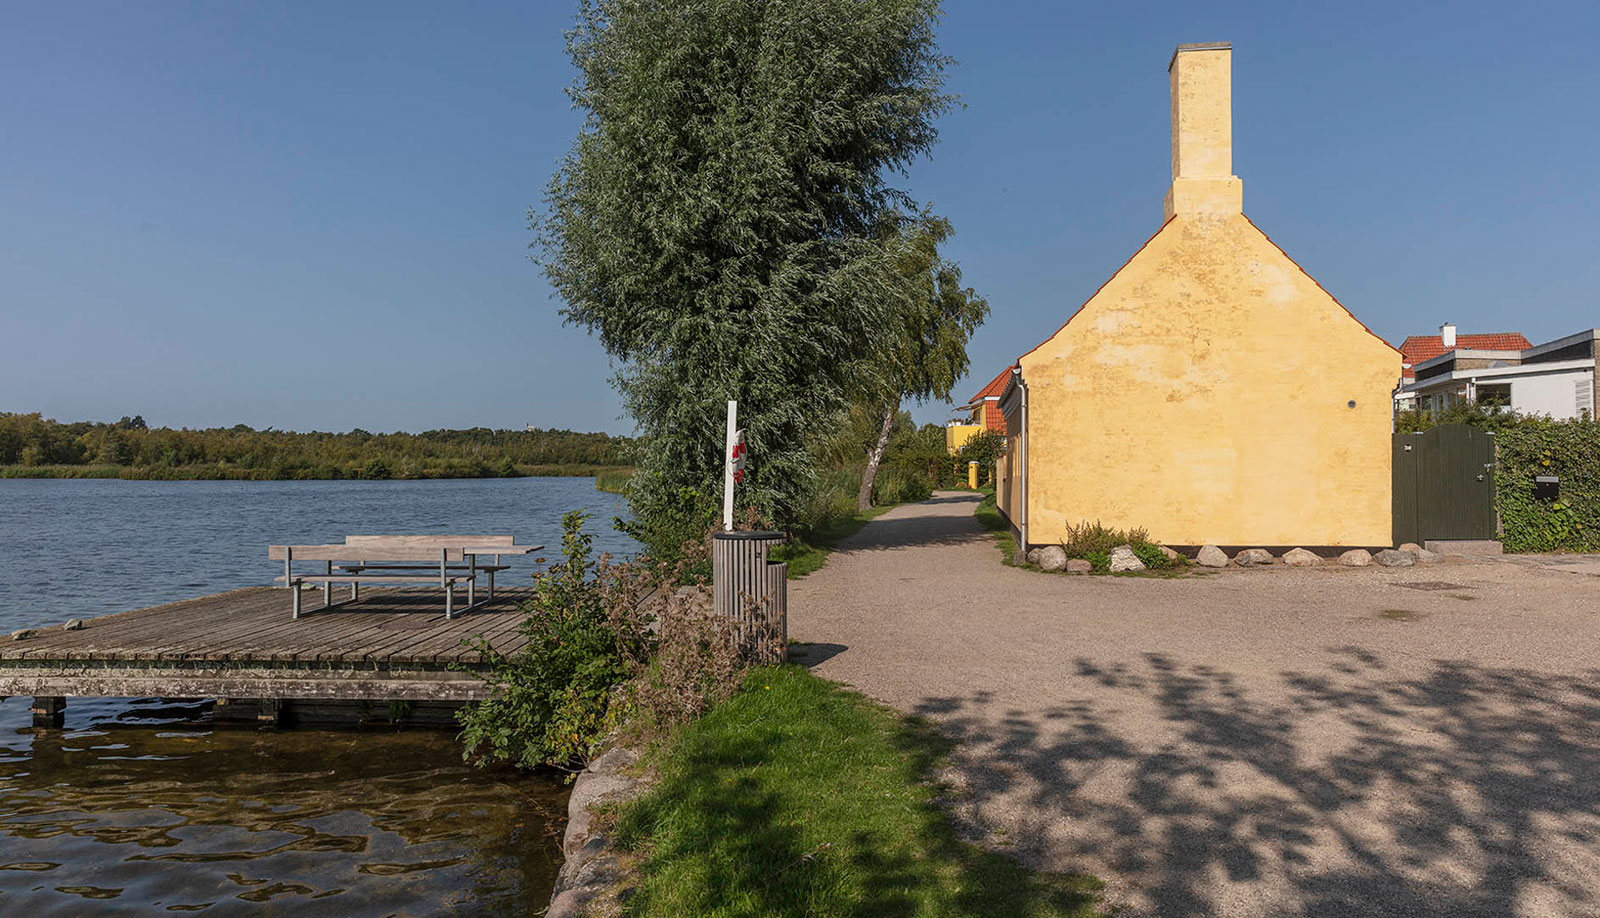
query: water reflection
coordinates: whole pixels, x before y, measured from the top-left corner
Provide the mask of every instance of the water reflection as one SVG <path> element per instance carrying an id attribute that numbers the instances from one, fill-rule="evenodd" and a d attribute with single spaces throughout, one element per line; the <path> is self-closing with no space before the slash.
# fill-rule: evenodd
<path id="1" fill-rule="evenodd" d="M 441 731 L 265 731 L 209 725 L 203 704 L 101 702 L 69 704 L 66 731 L 34 731 L 29 725 L 27 699 L 0 701 L 0 914 L 34 916 L 202 911 L 208 915 L 486 915 L 539 913 L 561 860 L 551 826 L 560 826 L 566 791 L 554 782 L 463 766 L 451 734 Z"/>

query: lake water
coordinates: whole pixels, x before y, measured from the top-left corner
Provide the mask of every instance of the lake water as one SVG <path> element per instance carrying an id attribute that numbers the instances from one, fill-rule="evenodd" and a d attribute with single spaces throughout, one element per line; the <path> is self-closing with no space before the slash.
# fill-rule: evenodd
<path id="1" fill-rule="evenodd" d="M 63 731 L 32 730 L 27 697 L 0 701 L 0 915 L 63 916 L 201 912 L 206 915 L 395 916 L 538 914 L 547 901 L 560 860 L 558 837 L 566 791 L 554 780 L 464 765 L 451 732 L 426 730 L 264 731 L 211 725 L 208 704 L 144 699 L 70 700 Z M 559 547 L 561 513 L 587 509 L 597 548 L 627 555 L 633 544 L 610 526 L 624 505 L 585 477 L 404 482 L 138 482 L 87 480 L 0 480 L 0 634 L 272 581 L 281 568 L 266 559 L 266 544 L 339 542 L 346 534 L 387 532 L 515 534 L 520 542 Z M 498 583 L 525 583 L 534 561 L 520 558 Z"/>

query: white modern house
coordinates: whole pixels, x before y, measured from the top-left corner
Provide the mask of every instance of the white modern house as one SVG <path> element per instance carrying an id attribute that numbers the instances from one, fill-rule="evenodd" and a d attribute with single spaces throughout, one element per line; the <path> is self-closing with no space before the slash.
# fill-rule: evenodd
<path id="1" fill-rule="evenodd" d="M 1594 417 L 1596 402 L 1596 342 L 1600 329 L 1591 329 L 1521 350 L 1457 347 L 1413 366 L 1414 379 L 1405 382 L 1396 392 L 1397 405 L 1409 403 L 1424 411 L 1439 411 L 1463 401 L 1502 406 L 1522 414 L 1547 415 L 1555 419 Z"/>

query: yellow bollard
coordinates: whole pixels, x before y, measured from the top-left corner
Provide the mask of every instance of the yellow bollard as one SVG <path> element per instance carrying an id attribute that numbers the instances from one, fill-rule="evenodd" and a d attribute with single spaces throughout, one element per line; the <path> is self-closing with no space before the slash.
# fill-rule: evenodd
<path id="1" fill-rule="evenodd" d="M 976 461 L 969 461 L 968 466 L 968 484 L 969 488 L 976 490 L 978 486 L 978 471 L 979 463 Z"/>

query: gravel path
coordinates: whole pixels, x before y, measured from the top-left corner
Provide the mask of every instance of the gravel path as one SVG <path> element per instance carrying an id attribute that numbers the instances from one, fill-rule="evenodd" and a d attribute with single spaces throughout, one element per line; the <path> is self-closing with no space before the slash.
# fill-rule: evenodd
<path id="1" fill-rule="evenodd" d="M 943 492 L 930 501 L 891 510 L 842 546 L 822 571 L 790 585 L 791 632 L 813 670 L 905 711 L 930 717 L 959 742 L 951 777 L 958 789 L 957 816 L 976 834 L 1042 868 L 1098 874 L 1125 914 L 1175 916 L 1600 916 L 1600 564 L 1594 559 L 1456 560 L 1407 569 L 1235 569 L 1177 579 L 1069 577 L 1008 568 L 972 517 L 973 496 Z"/>

